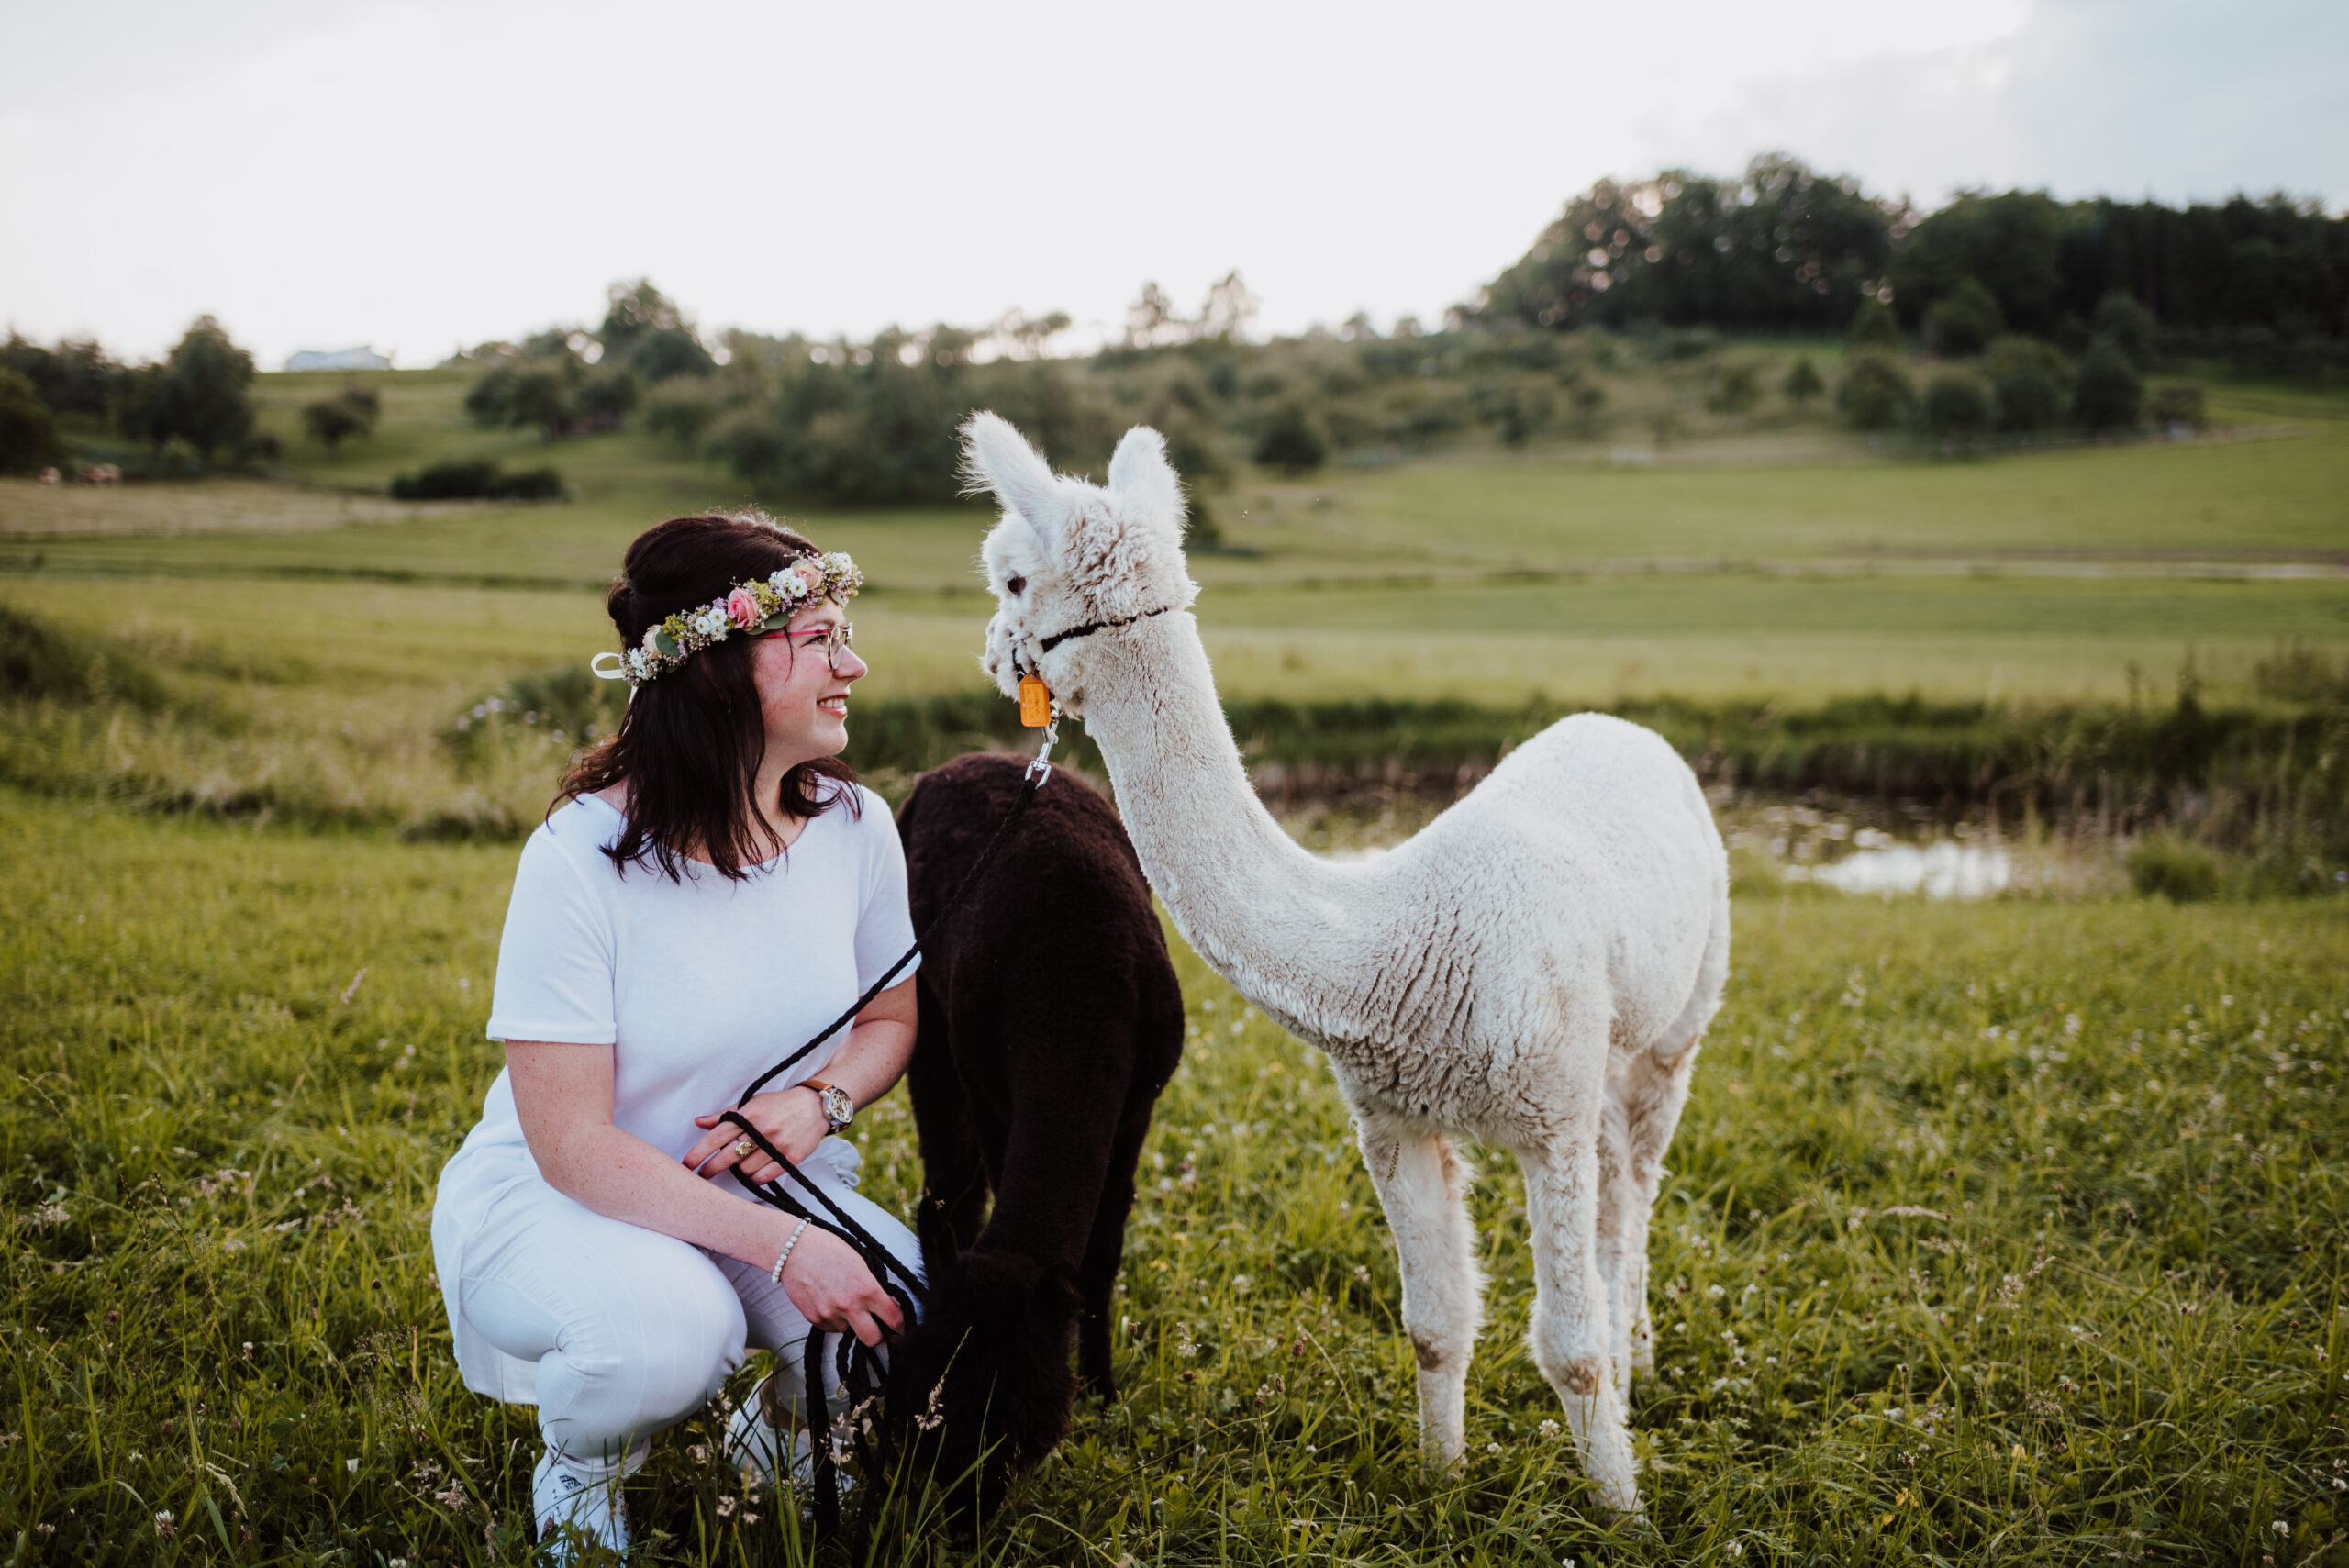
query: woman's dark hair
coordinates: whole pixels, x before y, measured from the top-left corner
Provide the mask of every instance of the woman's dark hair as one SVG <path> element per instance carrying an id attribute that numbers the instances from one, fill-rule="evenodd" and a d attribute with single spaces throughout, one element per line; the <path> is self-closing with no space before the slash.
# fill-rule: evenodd
<path id="1" fill-rule="evenodd" d="M 763 858 L 768 840 L 751 811 L 751 795 L 764 753 L 765 729 L 751 666 L 753 639 L 732 635 L 635 689 L 617 732 L 579 757 L 562 781 L 555 805 L 626 781 L 629 793 L 624 831 L 606 851 L 619 869 L 651 863 L 675 882 L 696 853 L 728 879 L 741 880 Z M 625 648 L 637 648 L 648 628 L 673 614 L 720 600 L 740 581 L 763 578 L 817 550 L 803 537 L 756 512 L 674 517 L 645 531 L 631 543 L 606 606 Z M 852 770 L 833 758 L 801 762 L 785 774 L 774 807 L 788 817 L 811 818 L 843 802 L 853 814 L 861 808 Z"/>

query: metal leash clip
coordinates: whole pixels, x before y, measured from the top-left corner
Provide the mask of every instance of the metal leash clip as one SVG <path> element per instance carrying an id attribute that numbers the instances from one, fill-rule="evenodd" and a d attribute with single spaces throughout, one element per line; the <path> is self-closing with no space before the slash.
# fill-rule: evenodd
<path id="1" fill-rule="evenodd" d="M 1038 787 L 1049 780 L 1052 771 L 1051 754 L 1057 742 L 1058 707 L 1056 698 L 1052 706 L 1052 719 L 1043 728 L 1041 742 L 1039 752 L 1027 766 L 1025 777 Z"/>

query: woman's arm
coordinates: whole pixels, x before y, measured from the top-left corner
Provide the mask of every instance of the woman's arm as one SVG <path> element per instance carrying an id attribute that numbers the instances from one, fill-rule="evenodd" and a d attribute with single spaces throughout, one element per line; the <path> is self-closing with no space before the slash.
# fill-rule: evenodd
<path id="1" fill-rule="evenodd" d="M 847 1037 L 818 1075 L 847 1093 L 861 1109 L 885 1095 L 903 1074 L 911 1060 L 918 1012 L 915 981 L 909 977 L 881 994 L 857 1016 Z M 741 1113 L 795 1163 L 805 1160 L 829 1129 L 819 1095 L 801 1084 L 752 1097 Z M 706 1133 L 683 1158 L 683 1166 L 712 1178 L 737 1163 L 732 1146 L 741 1135 L 714 1111 L 695 1118 Z M 745 1162 L 744 1176 L 763 1183 L 780 1174 L 780 1167 L 755 1148 Z"/>
<path id="2" fill-rule="evenodd" d="M 799 1221 L 776 1210 L 714 1189 L 655 1147 L 615 1126 L 613 1047 L 508 1040 L 507 1047 L 509 1079 L 522 1129 L 539 1169 L 551 1186 L 600 1214 L 674 1237 L 764 1270 L 770 1269 Z M 807 1319 L 822 1329 L 853 1331 L 868 1346 L 903 1325 L 900 1311 L 847 1242 L 810 1226 L 793 1250 L 782 1284 Z"/>

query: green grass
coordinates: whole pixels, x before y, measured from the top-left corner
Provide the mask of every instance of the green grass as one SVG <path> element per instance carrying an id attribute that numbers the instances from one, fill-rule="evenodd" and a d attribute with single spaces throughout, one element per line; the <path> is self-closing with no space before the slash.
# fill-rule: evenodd
<path id="1" fill-rule="evenodd" d="M 2280 636 L 2349 646 L 2349 578 L 2217 582 L 2207 567 L 2333 570 L 2349 544 L 2349 407 L 2337 394 L 2245 384 L 2214 388 L 2219 439 L 2080 447 L 1982 461 L 1886 459 L 1814 415 L 1663 447 L 1652 466 L 1615 467 L 1607 456 L 1624 438 L 1335 469 L 1293 483 L 1251 474 L 1211 502 L 1238 553 L 1194 557 L 1218 676 L 1233 695 L 1315 699 L 1380 690 L 1478 699 L 1776 696 L 1796 703 L 1881 689 L 1951 698 L 2118 699 L 2146 681 L 2165 684 L 2190 657 L 2213 692 L 2241 691 L 2252 665 Z M 267 582 L 408 586 L 414 596 L 365 601 L 410 622 L 421 645 L 484 605 L 453 590 L 532 590 L 570 597 L 566 608 L 516 609 L 522 620 L 564 623 L 561 657 L 603 646 L 593 597 L 636 532 L 664 515 L 753 500 L 740 480 L 632 431 L 559 442 L 472 428 L 460 407 L 470 374 L 455 368 L 364 375 L 385 401 L 382 428 L 330 458 L 299 431 L 299 406 L 340 385 L 340 374 L 261 377 L 262 421 L 287 441 L 288 473 L 307 489 L 237 481 L 65 493 L 0 481 L 0 566 L 11 600 L 113 624 L 164 616 L 207 621 L 215 639 L 253 636 L 190 602 L 285 604 Z M 972 566 L 991 514 L 974 505 L 901 511 L 782 508 L 821 542 L 856 553 L 874 591 L 859 607 L 883 695 L 964 689 L 986 610 Z M 398 507 L 377 498 L 391 474 L 452 455 L 561 467 L 576 498 L 557 506 Z M 494 681 L 549 661 L 520 655 L 480 671 Z"/>
<path id="2" fill-rule="evenodd" d="M 1551 1397 L 1520 1347 L 1530 1286 L 1519 1178 L 1505 1156 L 1484 1159 L 1473 1200 L 1493 1290 L 1470 1395 L 1471 1462 L 1453 1479 L 1419 1474 L 1392 1252 L 1326 1071 L 1180 951 L 1194 1038 L 1153 1131 L 1125 1272 L 1117 1405 L 1085 1410 L 1071 1440 L 974 1544 L 927 1535 L 885 1543 L 886 1560 L 1046 1563 L 1842 1561 L 2284 1562 L 2339 1560 L 2349 1215 L 2340 1076 L 2349 1061 L 2349 912 L 2334 906 L 2023 901 L 1945 907 L 1747 892 L 1738 899 L 1736 976 L 1698 1070 L 1653 1239 L 1660 1374 L 1634 1402 L 1653 1534 L 1610 1529 L 1587 1507 Z M 0 794 L 0 1049 L 17 1086 L 0 1111 L 13 1238 L 5 1269 L 14 1399 L 0 1425 L 0 1541 L 23 1562 L 511 1562 L 532 1449 L 529 1416 L 471 1396 L 456 1382 L 426 1240 L 433 1177 L 473 1116 L 497 1055 L 479 1036 L 513 851 L 137 818 Z M 655 1562 L 780 1561 L 772 1536 L 718 1514 L 728 1478 L 691 1456 L 712 1418 L 662 1438 L 632 1503 Z M 875 1195 L 903 1205 L 918 1181 L 908 1120 L 896 1095 L 862 1121 Z"/>
<path id="3" fill-rule="evenodd" d="M 1474 1198 L 1494 1289 L 1463 1476 L 1419 1473 L 1392 1255 L 1325 1072 L 1180 950 L 1196 1038 L 1155 1129 L 1123 1296 L 1122 1385 L 975 1544 L 912 1533 L 883 1553 L 909 1560 L 1082 1563 L 2038 1561 L 2343 1561 L 2344 1129 L 2349 909 L 2340 899 L 2020 898 L 1968 907 L 1848 900 L 1777 882 L 1742 851 L 1736 978 L 1698 1078 L 1653 1244 L 1662 1373 L 1636 1400 L 1653 1533 L 1613 1533 L 1587 1513 L 1551 1398 L 1519 1346 L 1530 1284 L 1515 1169 L 1488 1160 Z M 458 1386 L 432 1283 L 425 1224 L 437 1170 L 475 1116 L 496 1051 L 480 1037 L 514 846 L 433 838 L 513 834 L 538 819 L 564 748 L 534 729 L 487 747 L 454 724 L 473 705 L 609 645 L 597 593 L 632 535 L 662 515 L 746 499 L 736 482 L 629 434 L 552 445 L 464 425 L 462 371 L 381 374 L 385 426 L 333 460 L 298 438 L 297 408 L 343 377 L 261 379 L 298 486 L 240 481 L 63 493 L 0 481 L 0 602 L 56 631 L 0 725 L 0 1048 L 17 1087 L 1 1106 L 13 1410 L 0 1419 L 0 1551 L 11 1562 L 513 1562 L 533 1427 Z M 2180 564 L 2336 562 L 2349 539 L 2349 426 L 2336 394 L 2214 388 L 2213 413 L 2261 439 L 2078 449 L 1969 463 L 1887 459 L 1813 417 L 1672 443 L 1648 467 L 1613 467 L 1605 442 L 1242 482 L 1216 504 L 1240 554 L 1198 556 L 1202 619 L 1221 688 L 1235 699 L 1400 698 L 1514 705 L 1677 695 L 1790 726 L 1835 696 L 1909 691 L 1979 703 L 1989 729 L 2070 700 L 2170 699 L 2189 658 L 2212 703 L 2246 696 L 2252 662 L 2291 637 L 2331 667 L 2349 642 L 2349 581 L 2220 582 Z M 873 576 L 855 614 L 879 700 L 968 694 L 986 608 L 969 567 L 989 515 L 981 507 L 799 517 Z M 793 1555 L 719 1507 L 731 1483 L 691 1456 L 709 1421 L 663 1440 L 635 1501 L 656 1561 L 729 1564 Z M 429 460 L 475 454 L 564 470 L 578 499 L 541 507 L 395 507 L 362 494 Z M 863 1119 L 874 1191 L 902 1205 L 918 1178 L 899 1096 Z M 2279 795 L 2254 814 L 2331 832 Z"/>

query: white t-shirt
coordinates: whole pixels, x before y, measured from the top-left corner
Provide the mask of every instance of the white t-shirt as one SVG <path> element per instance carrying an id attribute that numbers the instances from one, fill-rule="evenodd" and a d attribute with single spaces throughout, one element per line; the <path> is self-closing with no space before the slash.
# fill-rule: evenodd
<path id="1" fill-rule="evenodd" d="M 858 813 L 844 800 L 808 822 L 791 849 L 738 883 L 696 864 L 681 883 L 639 864 L 622 873 L 604 852 L 623 829 L 621 813 L 597 796 L 584 796 L 557 810 L 526 842 L 501 941 L 488 1035 L 495 1040 L 615 1046 L 614 1123 L 675 1157 L 703 1136 L 693 1118 L 729 1109 L 747 1084 L 843 1011 L 913 943 L 903 851 L 886 803 L 859 785 Z M 491 1145 L 525 1145 L 507 1073 L 501 1071 L 461 1155 Z M 818 1074 L 848 1034 L 846 1028 L 765 1087 L 775 1091 Z M 911 977 L 918 957 L 892 984 Z"/>
<path id="2" fill-rule="evenodd" d="M 845 799 L 808 823 L 787 852 L 736 883 L 702 865 L 680 884 L 639 864 L 621 873 L 604 852 L 623 828 L 621 813 L 596 796 L 581 797 L 552 814 L 523 848 L 504 929 L 488 1034 L 493 1039 L 614 1047 L 616 1125 L 680 1158 L 703 1135 L 692 1118 L 729 1108 L 748 1084 L 839 1016 L 913 943 L 903 851 L 886 804 L 859 786 L 855 816 Z M 482 1118 L 440 1173 L 431 1228 L 435 1262 L 467 1386 L 512 1402 L 532 1403 L 534 1366 L 498 1351 L 459 1311 L 467 1246 L 491 1206 L 515 1183 L 542 1181 L 519 1125 L 507 1073 L 502 1070 L 486 1094 Z M 859 1162 L 853 1144 L 829 1137 L 800 1166 L 810 1180 L 852 1189 Z M 779 1090 L 818 1073 L 849 1032 L 845 1028 L 766 1087 Z M 757 1201 L 732 1180 L 718 1180 L 712 1189 Z"/>

